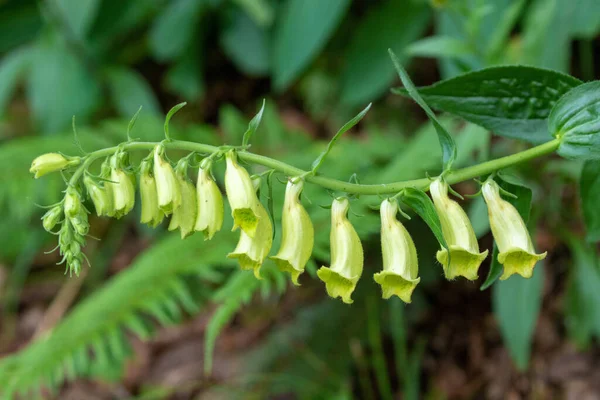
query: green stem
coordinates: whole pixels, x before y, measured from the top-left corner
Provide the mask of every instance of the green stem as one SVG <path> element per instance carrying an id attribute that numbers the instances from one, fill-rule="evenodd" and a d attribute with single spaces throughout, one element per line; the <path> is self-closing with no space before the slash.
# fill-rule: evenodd
<path id="1" fill-rule="evenodd" d="M 417 179 L 384 184 L 364 184 L 351 183 L 321 176 L 310 175 L 308 171 L 303 170 L 278 160 L 245 151 L 239 151 L 238 157 L 247 162 L 264 166 L 282 173 L 291 177 L 300 176 L 305 176 L 306 181 L 331 190 L 344 192 L 349 194 L 374 195 L 395 194 L 408 187 L 412 187 L 424 190 L 428 190 L 430 182 L 428 178 Z M 472 166 L 448 172 L 444 177 L 449 185 L 475 178 L 552 153 L 557 149 L 560 143 L 559 138 L 521 152 Z M 84 163 L 76 170 L 70 181 L 71 186 L 75 184 L 84 172 L 94 161 L 114 154 L 119 148 L 125 150 L 152 150 L 158 143 L 152 142 L 128 142 L 115 147 L 107 148 L 90 153 L 85 159 Z M 213 154 L 221 149 L 218 147 L 194 142 L 173 140 L 163 143 L 167 149 Z"/>

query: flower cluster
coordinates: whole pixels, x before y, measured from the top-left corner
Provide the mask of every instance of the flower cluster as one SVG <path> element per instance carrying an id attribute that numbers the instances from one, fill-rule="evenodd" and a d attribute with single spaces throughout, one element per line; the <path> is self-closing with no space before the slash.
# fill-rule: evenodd
<path id="1" fill-rule="evenodd" d="M 136 184 L 139 188 L 141 204 L 141 222 L 155 227 L 170 215 L 169 230 L 179 230 L 182 238 L 200 231 L 208 241 L 222 228 L 224 209 L 223 196 L 212 174 L 213 163 L 224 156 L 226 163 L 225 188 L 233 220 L 233 230 L 239 230 L 240 236 L 237 246 L 227 257 L 238 260 L 241 269 L 250 270 L 260 279 L 260 268 L 269 255 L 273 242 L 273 226 L 270 216 L 257 195 L 261 177 L 253 177 L 238 162 L 237 150 L 231 148 L 220 150 L 205 158 L 199 163 L 196 185 L 187 176 L 195 152 L 179 160 L 174 167 L 166 157 L 164 144 L 157 144 L 136 170 L 130 164 L 128 154 L 121 148 L 104 160 L 98 177 L 84 170 L 83 185 L 70 183 L 61 202 L 51 207 L 42 218 L 44 228 L 51 232 L 59 223 L 59 248 L 68 266 L 77 274 L 85 257 L 81 250 L 89 229 L 88 212 L 83 204 L 86 192 L 99 216 L 121 218 L 134 208 Z M 463 208 L 447 194 L 452 190 L 441 176 L 430 183 L 431 201 L 425 196 L 438 218 L 443 244 L 436 256 L 447 279 L 454 279 L 461 276 L 469 280 L 477 280 L 479 267 L 488 254 L 487 250 L 481 252 L 471 224 Z M 381 287 L 383 298 L 396 296 L 410 304 L 413 291 L 419 282 L 417 251 L 408 231 L 398 219 L 403 192 L 384 200 L 380 204 L 382 269 L 372 277 Z M 498 262 L 505 267 L 501 280 L 515 274 L 530 278 L 535 264 L 547 255 L 535 252 L 525 224 L 515 207 L 500 197 L 501 188 L 491 178 L 482 184 L 482 193 L 488 208 L 491 229 L 499 250 Z M 331 264 L 320 268 L 316 273 L 331 297 L 340 297 L 344 303 L 352 303 L 351 297 L 362 274 L 364 265 L 363 249 L 359 236 L 348 218 L 350 203 L 348 197 L 338 197 L 332 202 L 330 240 Z M 300 199 L 304 186 L 304 176 L 288 179 L 282 213 L 282 233 L 280 249 L 271 259 L 280 270 L 290 274 L 292 282 L 296 285 L 311 256 L 314 243 L 314 227 Z M 30 170 L 38 176 L 79 164 L 82 160 L 53 153 L 36 158 Z"/>

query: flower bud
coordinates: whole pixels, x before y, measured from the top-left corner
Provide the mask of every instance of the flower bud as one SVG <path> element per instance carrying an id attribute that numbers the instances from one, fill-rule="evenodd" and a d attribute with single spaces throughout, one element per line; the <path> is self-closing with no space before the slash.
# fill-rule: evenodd
<path id="1" fill-rule="evenodd" d="M 59 223 L 62 217 L 62 208 L 59 204 L 58 206 L 53 207 L 46 212 L 42 218 L 43 226 L 46 231 L 51 232 L 54 227 Z"/>
<path id="2" fill-rule="evenodd" d="M 255 276 L 260 279 L 260 268 L 264 260 L 267 256 L 271 248 L 272 244 L 273 227 L 269 216 L 266 210 L 259 201 L 256 210 L 258 214 L 253 237 L 249 236 L 243 229 L 240 233 L 240 238 L 235 250 L 227 255 L 228 258 L 237 259 L 242 270 L 253 270 Z"/>
<path id="3" fill-rule="evenodd" d="M 158 198 L 158 205 L 165 215 L 169 215 L 180 206 L 182 202 L 180 185 L 176 177 L 173 169 L 169 162 L 162 158 L 162 154 L 164 151 L 164 146 L 160 145 L 156 145 L 154 152 L 154 177 L 156 182 L 156 186 Z"/>
<path id="4" fill-rule="evenodd" d="M 194 227 L 196 222 L 197 210 L 197 202 L 196 189 L 192 183 L 185 177 L 177 175 L 177 178 L 181 195 L 181 204 L 173 212 L 171 220 L 168 229 L 171 231 L 179 228 L 181 233 L 181 238 L 183 239 L 194 233 Z"/>
<path id="5" fill-rule="evenodd" d="M 387 199 L 382 202 L 380 210 L 381 220 L 381 239 L 383 266 L 383 271 L 378 273 L 374 274 L 374 280 L 381 286 L 384 299 L 389 299 L 392 295 L 396 295 L 406 303 L 410 303 L 412 293 L 416 286 L 420 281 L 418 274 L 418 262 L 416 249 L 413 241 L 405 227 L 396 218 L 398 210 L 398 204 L 396 200 Z"/>
<path id="6" fill-rule="evenodd" d="M 78 235 L 83 236 L 87 235 L 89 231 L 89 226 L 87 213 L 83 209 L 78 215 L 69 219 L 74 228 Z"/>
<path id="7" fill-rule="evenodd" d="M 29 172 L 34 174 L 35 179 L 52 172 L 59 171 L 67 167 L 77 165 L 80 163 L 80 157 L 73 157 L 67 158 L 59 153 L 46 153 L 34 159 Z"/>
<path id="8" fill-rule="evenodd" d="M 88 193 L 88 194 L 92 201 L 96 210 L 98 216 L 104 216 L 102 215 L 110 216 L 114 214 L 114 210 L 113 203 L 112 193 L 109 193 L 105 186 L 110 186 L 110 183 L 104 183 L 102 186 L 91 177 L 86 175 L 84 179 L 84 184 Z"/>
<path id="9" fill-rule="evenodd" d="M 141 214 L 140 223 L 147 224 L 152 227 L 155 227 L 161 223 L 164 218 L 164 213 L 158 208 L 158 197 L 155 179 L 150 173 L 151 165 L 150 161 L 144 160 L 140 166 L 140 175 L 139 179 L 141 204 Z"/>
<path id="10" fill-rule="evenodd" d="M 547 252 L 537 255 L 534 248 L 526 226 L 518 211 L 513 205 L 501 198 L 498 184 L 494 181 L 490 179 L 484 183 L 482 190 L 484 198 L 488 207 L 488 213 L 492 232 L 499 252 L 498 257 L 498 262 L 504 266 L 504 271 L 500 279 L 504 280 L 516 273 L 526 278 L 531 278 L 535 264 L 546 257 Z"/>
<path id="11" fill-rule="evenodd" d="M 64 211 L 66 216 L 70 218 L 74 218 L 82 211 L 83 207 L 80 196 L 77 190 L 69 185 L 64 200 Z"/>
<path id="12" fill-rule="evenodd" d="M 480 253 L 477 239 L 471 224 L 465 212 L 456 201 L 452 200 L 448 197 L 448 185 L 439 178 L 431 183 L 430 189 L 436 211 L 439 217 L 441 224 L 443 236 L 450 250 L 443 248 L 437 252 L 436 257 L 439 262 L 443 265 L 444 272 L 447 279 L 453 279 L 458 276 L 462 276 L 470 280 L 476 280 L 478 276 L 478 270 L 480 265 L 487 255 L 488 251 Z"/>
<path id="13" fill-rule="evenodd" d="M 253 183 L 247 171 L 237 163 L 235 152 L 231 151 L 226 154 L 226 160 L 227 164 L 225 176 L 225 186 L 228 200 L 232 210 L 232 216 L 234 220 L 233 231 L 239 227 L 250 237 L 254 237 L 259 221 L 259 208 L 262 207 L 257 197 Z"/>
<path id="14" fill-rule="evenodd" d="M 331 212 L 331 229 L 330 236 L 331 258 L 331 266 L 328 268 L 324 266 L 320 268 L 317 272 L 318 277 L 326 284 L 326 288 L 328 295 L 334 298 L 340 296 L 344 303 L 350 304 L 353 302 L 351 296 L 362 273 L 364 260 L 362 245 L 356 232 L 347 217 L 347 213 L 349 209 L 349 202 L 347 198 L 340 198 L 333 201 Z"/>
<path id="15" fill-rule="evenodd" d="M 133 175 L 127 173 L 123 170 L 117 167 L 113 166 L 111 173 L 110 180 L 113 182 L 110 184 L 112 193 L 114 209 L 114 218 L 120 218 L 128 213 L 133 209 L 135 202 L 135 192 L 134 179 Z"/>
<path id="16" fill-rule="evenodd" d="M 224 211 L 223 198 L 220 190 L 210 173 L 210 162 L 203 162 L 199 169 L 197 183 L 197 219 L 194 227 L 195 231 L 203 232 L 205 240 L 211 240 L 213 235 L 221 229 L 223 222 L 223 215 Z"/>
<path id="17" fill-rule="evenodd" d="M 307 263 L 311 256 L 314 243 L 314 230 L 313 225 L 308 214 L 301 203 L 299 197 L 303 189 L 304 180 L 298 179 L 288 181 L 285 196 L 282 215 L 282 234 L 281 245 L 278 253 L 272 257 L 279 269 L 290 273 L 294 284 L 298 286 L 298 277 L 304 270 Z"/>

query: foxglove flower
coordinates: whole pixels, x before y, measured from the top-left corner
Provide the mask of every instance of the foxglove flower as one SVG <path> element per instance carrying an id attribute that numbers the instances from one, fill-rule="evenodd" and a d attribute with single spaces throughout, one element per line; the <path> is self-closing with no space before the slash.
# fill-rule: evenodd
<path id="1" fill-rule="evenodd" d="M 396 200 L 387 199 L 382 202 L 380 210 L 381 220 L 381 239 L 383 266 L 383 271 L 375 274 L 374 279 L 377 283 L 381 285 L 383 298 L 387 299 L 394 295 L 396 295 L 406 303 L 410 303 L 412 293 L 416 286 L 420 281 L 418 274 L 418 262 L 416 249 L 413 241 L 405 227 L 396 218 L 398 210 L 398 204 Z"/>
<path id="2" fill-rule="evenodd" d="M 232 215 L 234 222 L 233 230 L 240 228 L 250 237 L 254 237 L 258 226 L 261 212 L 259 210 L 262 206 L 257 197 L 253 183 L 246 169 L 240 166 L 237 161 L 235 152 L 231 151 L 226 154 L 226 161 L 225 186 L 228 200 L 232 210 Z"/>
<path id="3" fill-rule="evenodd" d="M 83 207 L 80 196 L 77 190 L 70 186 L 67 189 L 66 194 L 64 200 L 64 212 L 67 217 L 71 218 L 75 217 L 82 211 Z"/>
<path id="4" fill-rule="evenodd" d="M 304 270 L 307 263 L 311 256 L 314 243 L 314 229 L 312 223 L 308 214 L 301 203 L 299 197 L 303 189 L 303 180 L 297 179 L 288 181 L 286 189 L 285 197 L 282 215 L 282 233 L 281 246 L 279 251 L 275 256 L 271 257 L 275 262 L 280 270 L 290 272 L 293 284 L 298 285 L 298 277 Z"/>
<path id="5" fill-rule="evenodd" d="M 328 295 L 334 298 L 340 296 L 343 302 L 350 304 L 353 302 L 351 296 L 362 273 L 364 260 L 363 255 L 363 249 L 358 235 L 348 219 L 347 218 L 347 213 L 349 209 L 349 202 L 347 198 L 338 198 L 333 201 L 331 212 L 331 229 L 330 236 L 331 258 L 331 264 L 330 268 L 323 266 L 317 272 L 318 277 L 326 284 L 326 288 Z"/>
<path id="6" fill-rule="evenodd" d="M 257 223 L 254 232 L 254 236 L 250 236 L 243 229 L 240 233 L 240 238 L 235 250 L 227 255 L 228 258 L 237 259 L 240 265 L 243 270 L 253 270 L 255 276 L 260 279 L 260 268 L 264 260 L 267 256 L 271 248 L 272 244 L 273 227 L 269 216 L 263 205 L 259 202 L 256 208 L 257 216 Z"/>
<path id="7" fill-rule="evenodd" d="M 203 232 L 205 240 L 209 240 L 221 229 L 223 222 L 223 215 L 224 211 L 223 198 L 219 188 L 211 175 L 211 162 L 204 160 L 199 169 L 197 183 L 197 217 L 195 227 L 195 231 Z"/>
<path id="8" fill-rule="evenodd" d="M 439 262 L 443 265 L 444 272 L 447 279 L 453 279 L 458 276 L 462 276 L 470 280 L 476 280 L 478 276 L 478 270 L 480 265 L 487 255 L 489 251 L 479 252 L 478 242 L 471 224 L 465 212 L 458 203 L 448 197 L 448 185 L 439 178 L 431 183 L 430 189 L 436 211 L 439 217 L 441 224 L 443 236 L 450 250 L 443 248 L 437 252 L 436 257 Z"/>
<path id="9" fill-rule="evenodd" d="M 53 207 L 46 212 L 42 218 L 42 221 L 44 229 L 49 232 L 52 232 L 53 228 L 59 223 L 62 217 L 63 211 L 62 207 L 59 205 L 54 207 Z"/>
<path id="10" fill-rule="evenodd" d="M 143 160 L 140 166 L 140 178 L 139 178 L 141 205 L 141 216 L 140 223 L 147 224 L 152 227 L 158 226 L 164 220 L 164 214 L 160 209 L 158 205 L 158 195 L 156 187 L 156 182 L 150 171 L 151 169 L 151 160 Z"/>
<path id="11" fill-rule="evenodd" d="M 110 178 L 111 182 L 110 184 L 113 200 L 115 218 L 120 218 L 129 213 L 133 209 L 135 202 L 135 188 L 134 181 L 135 179 L 133 175 L 124 171 L 118 164 L 116 155 L 111 161 L 112 165 Z"/>
<path id="12" fill-rule="evenodd" d="M 182 201 L 180 185 L 175 175 L 175 173 L 170 163 L 162 157 L 164 150 L 164 145 L 157 145 L 154 150 L 154 177 L 156 182 L 156 186 L 158 198 L 158 205 L 160 209 L 165 215 L 169 215 L 180 206 Z"/>
<path id="13" fill-rule="evenodd" d="M 69 157 L 69 158 L 57 153 L 46 153 L 34 159 L 30 168 L 30 173 L 34 173 L 36 179 L 49 173 L 62 170 L 68 167 L 78 165 L 80 162 L 80 157 Z"/>
<path id="14" fill-rule="evenodd" d="M 87 192 L 93 203 L 96 210 L 97 216 L 110 216 L 114 214 L 114 207 L 113 202 L 112 193 L 107 190 L 105 186 L 109 186 L 109 183 L 104 183 L 102 186 L 90 176 L 86 175 L 84 179 L 84 184 L 86 188 Z"/>
<path id="15" fill-rule="evenodd" d="M 180 230 L 182 240 L 194 233 L 194 228 L 196 223 L 197 209 L 197 202 L 196 189 L 192 183 L 182 174 L 186 173 L 184 171 L 176 174 L 181 196 L 181 201 L 180 206 L 173 211 L 172 217 L 168 229 L 171 231 L 179 228 Z"/>
<path id="16" fill-rule="evenodd" d="M 499 185 L 494 181 L 489 178 L 483 185 L 482 192 L 488 208 L 488 213 L 492 232 L 499 251 L 498 258 L 498 262 L 504 266 L 504 271 L 500 279 L 504 280 L 516 273 L 526 278 L 531 278 L 535 264 L 546 257 L 547 252 L 536 254 L 529 234 L 526 226 L 519 213 L 513 205 L 501 198 Z"/>

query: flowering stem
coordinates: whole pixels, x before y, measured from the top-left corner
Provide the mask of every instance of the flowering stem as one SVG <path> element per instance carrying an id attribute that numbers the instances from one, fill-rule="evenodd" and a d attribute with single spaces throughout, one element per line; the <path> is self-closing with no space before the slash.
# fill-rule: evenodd
<path id="1" fill-rule="evenodd" d="M 339 191 L 351 194 L 370 195 L 396 194 L 403 189 L 411 187 L 424 190 L 428 190 L 430 182 L 428 178 L 417 179 L 384 184 L 358 184 L 310 174 L 309 172 L 275 159 L 245 151 L 238 151 L 238 157 L 247 162 L 262 165 L 280 172 L 291 177 L 304 176 L 306 181 L 330 190 Z M 447 183 L 451 185 L 487 174 L 552 153 L 557 149 L 560 143 L 558 138 L 518 153 L 485 162 L 472 166 L 447 172 L 444 176 Z M 119 149 L 126 150 L 152 150 L 158 143 L 153 142 L 128 142 L 121 145 L 92 152 L 82 159 L 85 160 L 75 172 L 70 181 L 71 186 L 75 184 L 85 171 L 95 160 L 112 155 Z M 194 142 L 173 140 L 163 142 L 164 146 L 169 149 L 212 154 L 221 150 L 220 147 Z"/>

